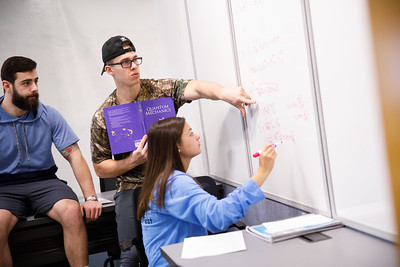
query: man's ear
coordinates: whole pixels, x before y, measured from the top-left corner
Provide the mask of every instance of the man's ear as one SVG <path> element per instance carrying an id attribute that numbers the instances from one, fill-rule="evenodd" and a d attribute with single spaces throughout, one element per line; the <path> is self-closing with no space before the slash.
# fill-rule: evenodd
<path id="1" fill-rule="evenodd" d="M 12 89 L 12 84 L 6 80 L 3 80 L 2 83 L 3 88 L 6 92 L 10 93 Z"/>
<path id="2" fill-rule="evenodd" d="M 106 71 L 109 75 L 113 75 L 114 74 L 110 66 L 106 65 L 104 69 L 105 69 L 105 73 Z"/>

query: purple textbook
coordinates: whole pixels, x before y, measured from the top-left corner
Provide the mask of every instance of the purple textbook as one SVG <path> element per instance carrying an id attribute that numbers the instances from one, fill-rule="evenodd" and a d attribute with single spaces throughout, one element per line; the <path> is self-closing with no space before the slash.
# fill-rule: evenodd
<path id="1" fill-rule="evenodd" d="M 136 150 L 142 138 L 148 131 L 151 125 L 156 121 L 175 116 L 175 110 L 173 101 L 171 97 L 166 97 L 157 99 L 130 103 L 107 107 L 103 108 L 104 116 L 107 128 L 108 136 L 111 148 L 112 154 L 119 154 Z"/>

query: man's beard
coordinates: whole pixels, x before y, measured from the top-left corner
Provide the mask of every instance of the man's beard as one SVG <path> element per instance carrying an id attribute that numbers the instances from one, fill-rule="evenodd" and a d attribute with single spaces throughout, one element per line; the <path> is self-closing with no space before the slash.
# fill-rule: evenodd
<path id="1" fill-rule="evenodd" d="M 29 111 L 33 111 L 37 110 L 39 104 L 38 97 L 39 99 L 39 95 L 38 93 L 34 93 L 28 96 L 24 97 L 19 94 L 14 88 L 12 96 L 12 103 L 17 107 L 23 110 Z"/>

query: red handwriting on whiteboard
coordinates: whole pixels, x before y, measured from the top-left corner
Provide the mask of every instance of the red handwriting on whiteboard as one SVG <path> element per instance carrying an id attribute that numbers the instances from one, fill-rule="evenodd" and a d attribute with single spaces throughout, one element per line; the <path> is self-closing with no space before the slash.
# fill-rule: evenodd
<path id="1" fill-rule="evenodd" d="M 275 143 L 281 141 L 285 143 L 287 142 L 291 142 L 295 143 L 295 136 L 292 134 L 287 135 L 283 134 L 279 131 L 277 131 L 267 136 L 266 140 L 270 143 Z"/>
<path id="2" fill-rule="evenodd" d="M 278 128 L 279 130 L 280 126 L 279 118 L 275 118 L 275 119 L 262 122 L 257 124 L 258 131 L 261 133 L 265 132 L 266 131 L 270 131 L 277 128 Z"/>
<path id="3" fill-rule="evenodd" d="M 284 58 L 283 56 L 284 52 L 284 48 L 280 49 L 276 52 L 271 54 L 267 57 L 260 63 L 254 66 L 250 67 L 250 71 L 253 73 L 256 73 L 264 71 L 268 69 L 273 66 L 280 65 L 284 64 Z"/>
<path id="4" fill-rule="evenodd" d="M 305 109 L 305 104 L 303 99 L 301 95 L 298 95 L 296 99 L 292 102 L 287 105 L 287 108 L 291 111 L 293 115 L 295 120 L 305 121 L 309 121 L 309 114 L 306 108 Z"/>
<path id="5" fill-rule="evenodd" d="M 260 112 L 261 110 L 262 115 L 266 116 L 271 115 L 276 115 L 275 105 L 274 103 L 270 103 L 265 106 L 261 107 Z"/>
<path id="6" fill-rule="evenodd" d="M 281 36 L 275 36 L 268 39 L 260 39 L 258 38 L 254 40 L 249 44 L 247 48 L 241 51 L 241 55 L 245 57 L 251 57 L 256 56 L 261 53 L 263 53 L 267 54 L 269 53 L 263 51 L 268 49 L 270 50 L 279 51 L 279 47 L 283 46 L 280 44 L 281 40 Z"/>
<path id="7" fill-rule="evenodd" d="M 255 99 L 257 99 L 264 95 L 275 94 L 279 92 L 279 85 L 275 83 L 257 83 L 251 82 L 251 83 L 248 89 L 247 89 L 249 94 Z"/>
<path id="8" fill-rule="evenodd" d="M 289 142 L 295 142 L 295 138 L 294 134 L 285 134 L 282 132 L 280 120 L 275 107 L 275 103 L 269 103 L 261 106 L 257 106 L 256 110 L 257 118 L 256 125 L 258 134 L 262 137 L 264 142 L 271 143 L 275 143 L 280 141 Z"/>
<path id="9" fill-rule="evenodd" d="M 251 8 L 257 7 L 261 2 L 262 4 L 262 0 L 246 0 L 242 5 L 235 10 L 236 14 L 239 15 L 242 13 L 246 13 L 247 10 Z"/>

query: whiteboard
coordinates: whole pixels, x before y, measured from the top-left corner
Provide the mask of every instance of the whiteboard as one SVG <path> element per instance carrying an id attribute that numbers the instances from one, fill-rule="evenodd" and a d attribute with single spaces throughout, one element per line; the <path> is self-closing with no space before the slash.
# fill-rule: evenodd
<path id="1" fill-rule="evenodd" d="M 307 35 L 305 31 L 304 12 L 301 1 L 257 1 L 231 0 L 232 14 L 239 66 L 242 85 L 257 103 L 248 109 L 247 121 L 250 151 L 256 152 L 269 143 L 284 142 L 276 148 L 278 154 L 273 171 L 267 181 L 262 187 L 267 196 L 306 210 L 330 214 L 329 200 L 327 190 L 318 119 L 316 112 L 316 104 L 307 39 Z M 252 164 L 253 173 L 258 169 L 258 159 L 253 159 Z"/>

